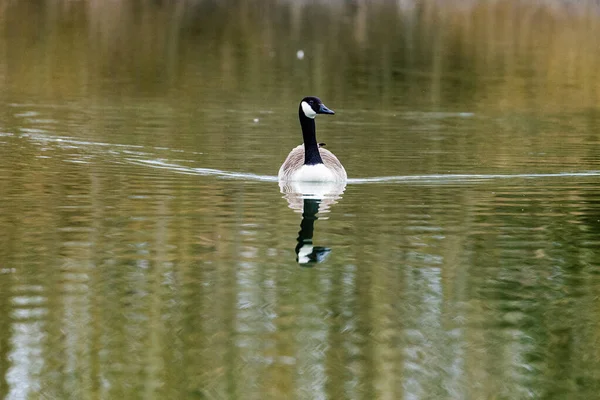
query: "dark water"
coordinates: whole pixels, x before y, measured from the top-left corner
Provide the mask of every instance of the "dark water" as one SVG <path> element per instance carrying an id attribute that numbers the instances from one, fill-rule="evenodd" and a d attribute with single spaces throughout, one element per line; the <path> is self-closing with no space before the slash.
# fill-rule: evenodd
<path id="1" fill-rule="evenodd" d="M 220 399 L 450 399 L 595 398 L 600 388 L 600 166 L 599 15 L 593 3 L 457 2 L 453 6 L 428 2 L 224 2 L 126 3 L 78 2 L 1 2 L 0 22 L 0 396 L 9 399 Z M 318 95 L 337 115 L 317 118 L 318 136 L 344 163 L 351 182 L 321 200 L 281 191 L 275 176 L 288 151 L 301 142 L 297 116 L 298 101 L 307 94 Z"/>

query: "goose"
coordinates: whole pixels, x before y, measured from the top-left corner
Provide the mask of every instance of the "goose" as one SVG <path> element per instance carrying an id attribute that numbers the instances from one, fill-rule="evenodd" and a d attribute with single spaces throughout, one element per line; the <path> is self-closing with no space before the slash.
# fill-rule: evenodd
<path id="1" fill-rule="evenodd" d="M 330 151 L 324 148 L 325 143 L 318 143 L 316 139 L 315 118 L 317 114 L 335 114 L 333 110 L 328 109 L 319 98 L 311 96 L 302 99 L 299 106 L 299 118 L 303 136 L 303 144 L 296 147 L 291 150 L 281 167 L 278 174 L 279 182 L 294 181 L 317 182 L 345 182 L 347 178 L 346 171 L 335 155 Z"/>

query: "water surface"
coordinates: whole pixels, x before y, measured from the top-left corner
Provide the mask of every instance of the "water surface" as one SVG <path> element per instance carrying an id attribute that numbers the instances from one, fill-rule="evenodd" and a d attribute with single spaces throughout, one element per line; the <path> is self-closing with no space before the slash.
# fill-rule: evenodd
<path id="1" fill-rule="evenodd" d="M 530 5 L 515 1 L 443 5 L 432 2 L 261 2 L 138 4 L 56 3 L 40 7 L 6 2 L 0 20 L 0 180 L 0 395 L 7 399 L 68 398 L 395 399 L 594 398 L 600 386 L 598 291 L 600 287 L 600 118 L 598 90 L 598 13 L 593 5 L 565 6 L 558 2 Z M 337 115 L 317 118 L 318 138 L 342 160 L 351 180 L 325 197 L 282 193 L 275 176 L 288 151 L 302 140 L 296 116 L 299 99 L 308 94 L 320 96 Z"/>

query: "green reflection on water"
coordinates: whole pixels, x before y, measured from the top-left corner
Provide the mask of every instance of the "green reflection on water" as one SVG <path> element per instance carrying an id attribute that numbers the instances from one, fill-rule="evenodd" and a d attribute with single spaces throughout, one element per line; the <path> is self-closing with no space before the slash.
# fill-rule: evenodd
<path id="1" fill-rule="evenodd" d="M 10 398 L 431 398 L 594 398 L 600 373 L 597 306 L 600 210 L 596 176 L 530 176 L 537 173 L 592 172 L 598 169 L 598 10 L 590 3 L 568 8 L 557 2 L 531 5 L 516 1 L 447 5 L 430 2 L 199 2 L 158 4 L 73 2 L 31 5 L 26 2 L 2 2 L 0 44 L 0 258 L 0 396 Z M 306 94 L 317 94 L 336 110 L 336 117 L 318 122 L 318 136 L 340 157 L 351 178 L 453 174 L 522 175 L 516 179 L 431 179 L 348 185 L 343 195 L 314 221 L 314 243 L 332 248 L 326 261 L 304 270 L 296 262 L 295 248 L 302 216 L 272 182 L 205 174 L 206 170 L 272 176 L 291 147 L 301 141 L 296 113 L 297 101 Z"/>

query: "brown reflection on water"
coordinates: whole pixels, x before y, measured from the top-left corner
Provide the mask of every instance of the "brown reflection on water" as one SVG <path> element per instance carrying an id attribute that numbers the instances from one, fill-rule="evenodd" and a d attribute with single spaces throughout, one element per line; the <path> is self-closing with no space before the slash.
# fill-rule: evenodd
<path id="1" fill-rule="evenodd" d="M 2 2 L 0 8 L 0 396 L 8 398 L 334 398 L 448 398 L 595 397 L 600 380 L 598 289 L 600 196 L 596 176 L 393 183 L 350 185 L 313 231 L 315 241 L 333 249 L 327 261 L 308 269 L 299 268 L 294 257 L 300 215 L 290 210 L 276 183 L 205 176 L 193 168 L 274 175 L 288 150 L 299 143 L 296 103 L 305 93 L 318 94 L 337 110 L 336 119 L 319 122 L 319 133 L 344 162 L 351 177 L 462 174 L 521 174 L 595 171 L 598 167 L 598 8 L 590 2 L 568 7 L 555 2 L 472 2 L 458 5 L 438 2 L 195 2 L 141 3 L 80 1 L 51 3 Z"/>
<path id="2" fill-rule="evenodd" d="M 471 109 L 554 111 L 598 106 L 598 8 L 592 1 L 569 5 L 550 0 L 542 4 L 513 0 L 500 2 L 483 1 L 460 5 L 450 2 L 323 2 L 303 3 L 279 1 L 258 2 L 244 1 L 223 2 L 195 1 L 158 4 L 144 3 L 63 2 L 43 7 L 25 2 L 5 2 L 0 20 L 4 29 L 0 39 L 0 70 L 5 96 L 37 95 L 47 99 L 61 99 L 167 95 L 180 106 L 196 106 L 198 100 L 225 104 L 251 98 L 263 105 L 297 100 L 299 91 L 317 92 L 343 107 L 355 105 L 357 97 L 368 96 L 370 106 L 417 104 L 428 107 L 458 100 Z M 307 56 L 302 60 L 296 59 L 296 52 L 302 48 Z"/>

